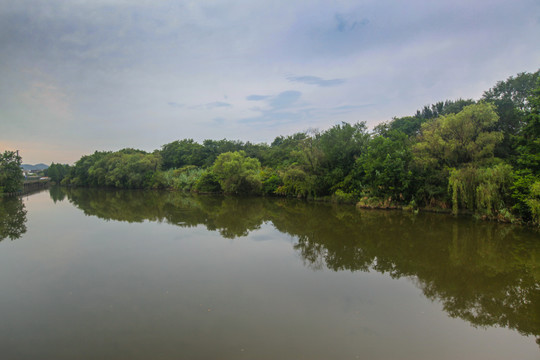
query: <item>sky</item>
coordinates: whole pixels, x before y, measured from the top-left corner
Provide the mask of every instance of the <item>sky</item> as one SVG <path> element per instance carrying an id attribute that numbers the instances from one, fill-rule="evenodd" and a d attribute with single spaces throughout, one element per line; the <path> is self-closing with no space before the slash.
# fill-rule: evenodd
<path id="1" fill-rule="evenodd" d="M 74 163 L 83 155 L 129 147 L 152 151 L 174 140 L 189 138 L 201 142 L 205 139 L 224 139 L 270 143 L 276 136 L 314 129 L 323 131 L 342 122 L 366 122 L 370 128 L 393 117 L 411 115 L 423 106 L 448 99 L 469 98 L 478 99 L 499 81 L 522 72 L 534 72 L 540 68 L 540 0 L 445 1 L 393 0 L 320 1 L 314 0 L 231 1 L 227 0 L 198 1 L 116 0 L 0 0 L 0 150 L 19 150 L 24 163 Z"/>

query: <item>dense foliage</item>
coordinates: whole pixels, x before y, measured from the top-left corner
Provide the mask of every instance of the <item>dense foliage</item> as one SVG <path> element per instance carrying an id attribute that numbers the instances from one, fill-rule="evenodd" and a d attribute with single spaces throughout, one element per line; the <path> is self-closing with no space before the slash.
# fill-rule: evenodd
<path id="1" fill-rule="evenodd" d="M 63 179 L 69 172 L 70 168 L 70 166 L 66 164 L 55 163 L 53 162 L 48 168 L 44 170 L 44 175 L 50 178 L 51 180 L 52 181 L 56 183 L 60 183 Z"/>
<path id="2" fill-rule="evenodd" d="M 22 189 L 23 177 L 23 173 L 21 167 L 22 160 L 20 156 L 15 152 L 11 151 L 6 151 L 0 155 L 0 194 L 5 193 L 9 193 L 16 192 Z"/>
<path id="3" fill-rule="evenodd" d="M 151 153 L 127 148 L 116 152 L 98 152 L 83 157 L 72 167 L 52 163 L 49 175 L 66 185 L 125 188 L 160 188 L 190 191 L 289 196 L 355 202 L 365 206 L 446 209 L 455 213 L 466 212 L 503 221 L 522 221 L 540 224 L 540 81 L 538 72 L 522 73 L 499 82 L 478 101 L 470 99 L 448 100 L 425 107 L 412 116 L 400 117 L 379 125 L 370 134 L 364 122 L 338 124 L 325 131 L 309 131 L 278 137 L 269 145 L 227 140 L 206 140 L 201 144 L 189 139 L 174 141 Z"/>

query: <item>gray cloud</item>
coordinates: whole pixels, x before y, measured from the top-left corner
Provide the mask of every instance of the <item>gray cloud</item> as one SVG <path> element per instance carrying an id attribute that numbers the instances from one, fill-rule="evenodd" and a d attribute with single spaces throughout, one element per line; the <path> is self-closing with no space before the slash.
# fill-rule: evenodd
<path id="1" fill-rule="evenodd" d="M 298 91 L 291 90 L 282 92 L 276 96 L 269 98 L 268 102 L 274 111 L 275 110 L 287 108 L 289 107 L 299 100 L 302 94 L 302 93 Z"/>
<path id="2" fill-rule="evenodd" d="M 229 103 L 217 101 L 211 103 L 205 104 L 205 107 L 208 109 L 218 108 L 225 107 L 229 107 L 233 106 Z"/>
<path id="3" fill-rule="evenodd" d="M 250 95 L 246 97 L 246 100 L 251 101 L 259 101 L 264 100 L 269 98 L 271 96 L 257 95 Z"/>
<path id="4" fill-rule="evenodd" d="M 428 7 L 425 1 L 345 2 L 278 0 L 272 3 L 219 0 L 208 2 L 192 2 L 132 0 L 56 1 L 27 0 L 15 1 L 0 0 L 0 138 L 1 146 L 21 149 L 24 162 L 73 162 L 86 152 L 127 146 L 152 150 L 180 135 L 196 139 L 227 137 L 253 141 L 267 141 L 277 136 L 312 127 L 327 128 L 341 121 L 367 121 L 370 126 L 395 116 L 412 114 L 423 105 L 446 99 L 478 97 L 496 82 L 522 71 L 537 71 L 540 57 L 539 24 L 540 3 L 536 0 L 477 2 L 466 0 L 431 2 Z M 221 111 L 226 112 L 226 126 L 215 126 L 221 124 Z M 288 89 L 290 85 L 302 85 L 301 92 Z M 304 74 L 284 78 L 282 74 Z"/>
<path id="5" fill-rule="evenodd" d="M 350 16 L 345 15 L 341 14 L 335 14 L 335 18 L 337 25 L 336 24 L 337 31 L 341 32 L 352 31 L 356 28 L 361 26 L 365 26 L 369 24 L 369 20 L 367 19 L 356 20 Z"/>
<path id="6" fill-rule="evenodd" d="M 303 94 L 301 92 L 293 90 L 284 91 L 274 96 L 265 96 L 263 97 L 255 96 L 255 100 L 262 100 L 267 104 L 268 108 L 265 109 L 257 108 L 253 110 L 260 112 L 260 115 L 255 117 L 241 119 L 239 123 L 260 124 L 265 124 L 265 126 L 276 126 L 280 124 L 296 121 L 305 117 L 306 113 L 306 109 L 298 109 L 291 111 L 291 108 L 294 107 Z"/>
<path id="7" fill-rule="evenodd" d="M 345 79 L 330 79 L 326 80 L 319 77 L 313 76 L 290 76 L 286 78 L 292 82 L 297 82 L 324 87 L 336 86 L 345 83 Z"/>
<path id="8" fill-rule="evenodd" d="M 231 107 L 233 106 L 229 103 L 218 101 L 215 102 L 207 103 L 204 104 L 191 107 L 193 109 L 204 109 L 209 110 L 219 108 L 226 108 Z"/>

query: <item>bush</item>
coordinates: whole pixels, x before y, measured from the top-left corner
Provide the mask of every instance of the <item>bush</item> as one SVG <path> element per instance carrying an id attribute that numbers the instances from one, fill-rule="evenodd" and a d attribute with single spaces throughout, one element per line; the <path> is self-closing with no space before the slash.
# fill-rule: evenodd
<path id="1" fill-rule="evenodd" d="M 201 175 L 196 183 L 195 182 L 194 190 L 205 193 L 217 193 L 223 191 L 219 182 L 219 178 L 215 174 L 210 171 L 206 171 Z"/>
<path id="2" fill-rule="evenodd" d="M 348 193 L 339 189 L 337 190 L 336 190 L 332 197 L 332 201 L 340 203 L 356 203 L 358 200 L 359 196 L 356 194 L 352 193 Z"/>
<path id="3" fill-rule="evenodd" d="M 262 184 L 260 177 L 261 168 L 260 163 L 257 159 L 246 157 L 244 150 L 235 152 L 228 152 L 220 154 L 214 163 L 212 169 L 213 174 L 215 174 L 224 192 L 235 194 L 257 194 L 261 192 Z"/>
<path id="4" fill-rule="evenodd" d="M 530 197 L 526 201 L 526 202 L 530 209 L 532 214 L 532 219 L 535 224 L 540 224 L 540 181 L 535 181 L 530 187 Z"/>
<path id="5" fill-rule="evenodd" d="M 262 186 L 262 193 L 265 195 L 276 195 L 279 187 L 283 185 L 283 181 L 277 172 L 269 169 L 265 169 L 261 172 Z"/>

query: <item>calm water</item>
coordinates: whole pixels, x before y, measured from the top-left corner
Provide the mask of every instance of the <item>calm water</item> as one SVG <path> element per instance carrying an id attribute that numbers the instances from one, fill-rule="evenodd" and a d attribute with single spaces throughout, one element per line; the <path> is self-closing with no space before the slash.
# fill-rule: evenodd
<path id="1" fill-rule="evenodd" d="M 442 215 L 357 210 L 353 207 L 278 199 L 256 199 L 198 196 L 160 192 L 73 190 L 54 189 L 20 199 L 0 199 L 0 304 L 0 359 L 527 359 L 540 359 L 540 314 L 540 234 L 533 230 Z"/>

